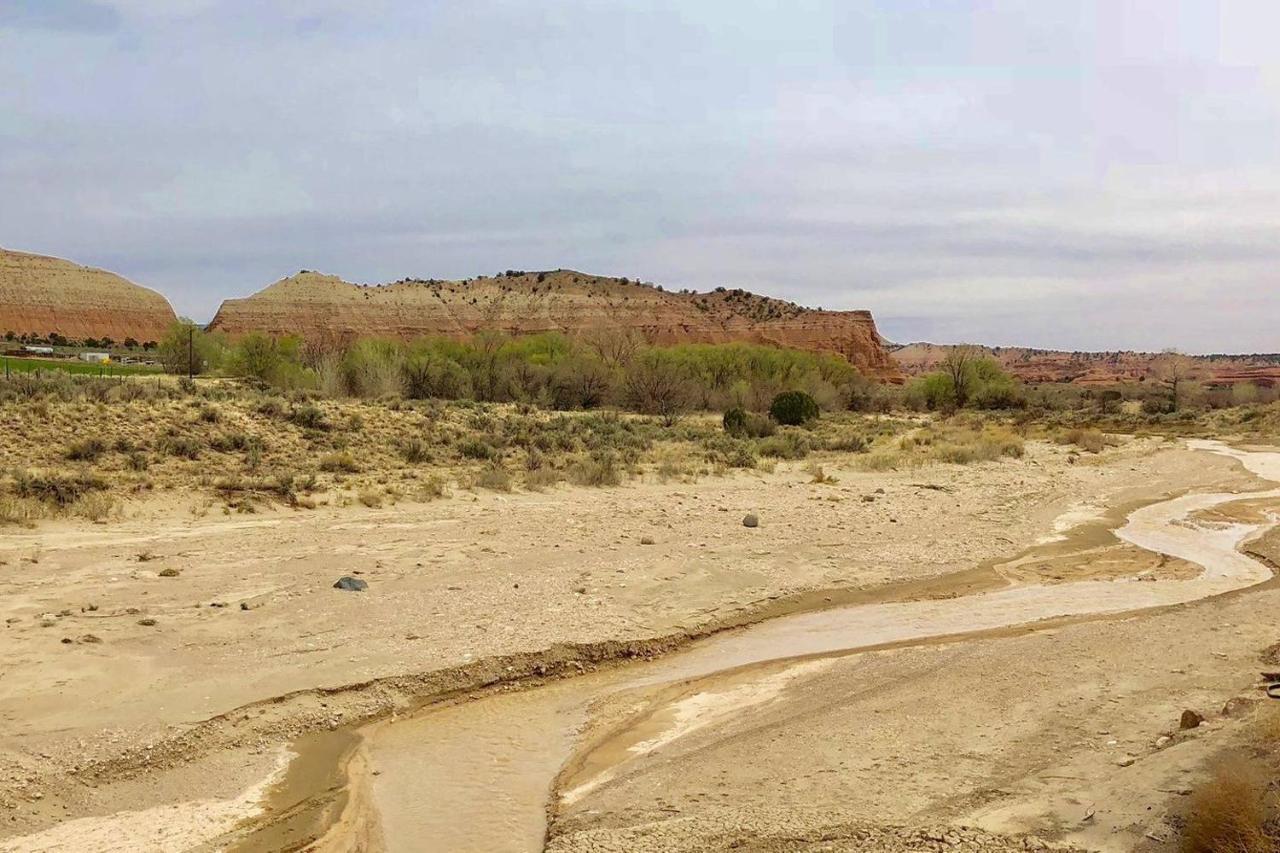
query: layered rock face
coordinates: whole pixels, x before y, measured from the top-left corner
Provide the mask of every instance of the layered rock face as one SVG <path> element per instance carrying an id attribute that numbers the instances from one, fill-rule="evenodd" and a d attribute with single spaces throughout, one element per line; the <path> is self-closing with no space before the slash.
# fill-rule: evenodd
<path id="1" fill-rule="evenodd" d="M 574 336 L 632 330 L 655 344 L 751 342 L 840 354 L 868 375 L 891 379 L 900 373 L 886 352 L 869 311 L 818 311 L 739 290 L 724 290 L 706 294 L 665 292 L 654 287 L 624 280 L 560 270 L 457 281 L 407 280 L 388 285 L 364 286 L 348 283 L 336 277 L 307 272 L 286 278 L 247 298 L 224 301 L 209 328 L 235 336 L 255 330 L 275 336 L 294 334 L 314 340 L 347 340 L 368 335 L 410 339 L 426 335 L 464 337 L 485 329 L 517 334 L 558 331 Z"/>
<path id="2" fill-rule="evenodd" d="M 0 332 L 29 333 L 44 337 L 55 332 L 73 340 L 109 337 L 119 342 L 131 337 L 139 342 L 158 341 L 176 319 L 173 309 L 162 295 L 114 274 L 56 258 L 0 249 Z"/>
<path id="3" fill-rule="evenodd" d="M 1151 375 L 1160 354 L 1125 351 L 1101 352 L 1072 352 L 1013 347 L 977 347 L 978 353 L 995 359 L 1012 375 L 1027 383 L 1067 383 L 1098 386 L 1143 381 Z M 1197 380 L 1220 386 L 1248 382 L 1265 387 L 1280 387 L 1280 354 L 1218 355 L 1193 357 Z M 906 375 L 913 376 L 937 370 L 952 347 L 925 343 L 914 343 L 891 348 L 892 357 Z"/>

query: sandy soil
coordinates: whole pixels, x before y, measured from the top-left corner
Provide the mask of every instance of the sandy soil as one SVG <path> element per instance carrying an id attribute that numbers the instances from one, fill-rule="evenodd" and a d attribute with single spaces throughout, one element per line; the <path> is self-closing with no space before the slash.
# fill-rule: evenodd
<path id="1" fill-rule="evenodd" d="M 450 678 L 429 676 L 475 663 L 473 686 L 505 677 L 494 661 L 556 645 L 656 637 L 752 618 L 795 593 L 837 600 L 847 591 L 985 567 L 1010 577 L 1075 577 L 1076 569 L 1108 577 L 1107 563 L 1129 567 L 1115 542 L 1098 541 L 1108 559 L 1064 561 L 1053 550 L 1056 520 L 1074 513 L 1074 525 L 1114 526 L 1111 510 L 1195 490 L 1248 490 L 1266 485 L 1228 461 L 1143 440 L 1074 466 L 1061 448 L 1032 444 L 1026 460 L 878 475 L 836 470 L 837 484 L 814 484 L 799 467 L 685 485 L 635 484 L 609 491 L 564 489 L 541 495 L 487 495 L 378 511 L 347 507 L 243 519 L 191 520 L 176 511 L 167 521 L 109 526 L 50 525 L 0 541 L 10 592 L 2 604 L 7 652 L 0 670 L 0 802 L 8 814 L 0 838 L 47 829 L 65 820 L 178 802 L 232 801 L 272 772 L 280 745 L 299 733 L 411 706 L 413 698 L 448 689 Z M 814 706 L 783 725 L 755 725 L 773 706 L 714 731 L 717 741 L 700 750 L 697 769 L 674 761 L 671 778 L 641 774 L 627 803 L 602 801 L 585 809 L 610 816 L 587 827 L 569 823 L 564 838 L 670 821 L 667 807 L 699 812 L 712 828 L 727 807 L 744 826 L 777 808 L 789 814 L 821 802 L 830 823 L 913 818 L 928 812 L 949 817 L 985 804 L 943 802 L 958 778 L 998 777 L 997 756 L 1023 755 L 1043 721 L 1062 751 L 1075 742 L 1037 710 L 1073 701 L 1106 701 L 1042 662 L 1080 631 L 1072 672 L 1117 654 L 1107 689 L 1137 698 L 1163 686 L 1158 666 L 1142 667 L 1142 644 L 1118 635 L 1105 642 L 1095 628 L 1063 629 L 1056 635 L 864 655 L 796 678 Z M 933 751 L 938 767 L 920 776 L 913 796 L 870 778 L 892 764 L 906 773 L 938 727 L 954 726 L 956 743 Z M 1210 655 L 1203 703 L 1239 688 L 1232 644 Z M 767 775 L 732 786 L 732 805 L 716 802 L 712 771 L 735 763 Z M 842 767 L 824 725 L 859 743 L 857 761 Z M 1166 650 L 1208 635 L 1209 621 L 1169 629 Z M 1156 558 L 1140 570 L 1180 578 L 1188 567 Z M 339 592 L 330 585 L 346 573 L 370 582 L 365 593 Z M 933 714 L 939 689 L 958 702 L 945 721 Z M 1239 647 L 1272 642 L 1255 626 L 1239 634 Z M 1043 749 L 1027 753 L 1031 769 L 1048 767 Z M 1155 722 L 1134 712 L 1133 738 Z M 992 813 L 992 826 L 1003 831 L 1017 820 Z M 760 515 L 760 528 L 742 527 L 746 511 Z M 680 828 L 643 831 L 696 837 Z M 1014 642 L 1051 644 L 1019 651 Z M 541 665 L 512 657 L 510 667 Z M 877 737 L 874 725 L 897 727 Z"/>

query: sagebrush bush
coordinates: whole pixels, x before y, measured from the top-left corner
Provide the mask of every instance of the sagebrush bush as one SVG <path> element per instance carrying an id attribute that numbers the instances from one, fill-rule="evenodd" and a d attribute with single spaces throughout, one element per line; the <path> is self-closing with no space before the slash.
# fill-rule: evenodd
<path id="1" fill-rule="evenodd" d="M 803 425 L 819 418 L 819 406 L 812 396 L 803 391 L 793 390 L 778 394 L 773 400 L 770 406 L 770 415 L 778 424 L 793 426 Z"/>
<path id="2" fill-rule="evenodd" d="M 104 479 L 98 476 L 84 473 L 70 474 L 62 474 L 49 472 L 37 473 L 25 471 L 20 471 L 15 474 L 14 490 L 19 497 L 36 499 L 62 507 L 67 507 L 91 492 L 106 489 L 108 484 Z"/>
<path id="3" fill-rule="evenodd" d="M 106 442 L 99 438 L 95 437 L 75 442 L 69 446 L 66 452 L 66 458 L 75 461 L 93 461 L 97 459 L 108 450 Z"/>
<path id="4" fill-rule="evenodd" d="M 324 431 L 329 429 L 329 424 L 322 409 L 312 403 L 294 406 L 289 414 L 289 420 L 301 428 Z"/>

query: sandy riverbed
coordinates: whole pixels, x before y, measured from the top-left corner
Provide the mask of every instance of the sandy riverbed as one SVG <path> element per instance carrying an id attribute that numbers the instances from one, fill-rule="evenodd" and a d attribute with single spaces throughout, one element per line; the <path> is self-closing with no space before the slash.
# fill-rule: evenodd
<path id="1" fill-rule="evenodd" d="M 537 495 L 459 497 L 435 504 L 139 525 L 47 527 L 3 539 L 0 558 L 24 583 L 3 603 L 10 649 L 0 681 L 5 806 L 12 806 L 4 833 L 12 839 L 65 821 L 167 803 L 236 798 L 270 772 L 278 747 L 304 730 L 327 728 L 410 704 L 414 696 L 449 689 L 450 678 L 430 675 L 569 642 L 589 643 L 661 636 L 752 618 L 809 589 L 808 605 L 897 581 L 927 579 L 1027 556 L 1029 547 L 1061 535 L 1054 523 L 1070 512 L 1105 528 L 1105 508 L 1164 499 L 1187 490 L 1260 489 L 1264 484 L 1229 460 L 1139 440 L 1088 465 L 1068 465 L 1062 450 L 1034 444 L 1027 459 L 965 468 L 945 466 L 898 474 L 836 472 L 838 484 L 814 484 L 798 469 L 682 485 L 637 484 L 610 491 L 566 490 Z M 1048 553 L 1007 570 L 1051 575 L 1072 569 Z M 371 583 L 369 593 L 340 593 L 329 588 L 338 575 L 356 572 Z M 1157 561 L 1144 570 L 1176 576 L 1185 566 Z M 747 510 L 761 515 L 760 529 L 740 526 Z M 314 690 L 364 683 L 369 686 L 329 693 Z M 301 690 L 284 703 L 262 701 Z M 103 642 L 79 642 L 90 632 Z"/>

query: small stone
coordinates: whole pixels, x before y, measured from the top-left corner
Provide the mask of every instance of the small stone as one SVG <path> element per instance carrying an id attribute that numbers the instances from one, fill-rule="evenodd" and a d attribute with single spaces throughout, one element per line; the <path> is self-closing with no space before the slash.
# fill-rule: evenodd
<path id="1" fill-rule="evenodd" d="M 748 513 L 743 519 L 742 523 L 744 527 L 751 528 L 755 528 L 759 526 L 759 520 L 756 514 L 752 513 Z"/>
<path id="2" fill-rule="evenodd" d="M 172 567 L 169 567 L 162 570 L 158 573 L 158 577 L 169 578 L 177 577 L 181 574 L 180 570 Z"/>
<path id="3" fill-rule="evenodd" d="M 363 591 L 367 590 L 368 586 L 367 582 L 361 579 L 349 576 L 344 576 L 334 583 L 333 588 L 348 591 Z"/>
<path id="4" fill-rule="evenodd" d="M 655 543 L 651 537 L 645 536 L 640 539 L 640 545 L 654 545 Z"/>
<path id="5" fill-rule="evenodd" d="M 1136 759 L 1132 757 L 1126 757 L 1117 761 L 1117 765 L 1121 767 L 1127 767 L 1131 766 L 1135 763 Z"/>
<path id="6" fill-rule="evenodd" d="M 1155 743 L 1155 747 L 1158 749 L 1164 748 L 1166 746 L 1170 743 L 1172 739 L 1168 736 L 1161 736 L 1156 739 Z"/>
<path id="7" fill-rule="evenodd" d="M 88 634 L 81 636 L 78 640 L 78 642 L 84 644 L 99 644 L 103 642 L 101 638 L 92 634 Z"/>
<path id="8" fill-rule="evenodd" d="M 141 626 L 147 627 L 151 627 L 157 625 L 157 620 L 153 618 L 147 617 L 139 620 L 137 624 Z"/>
<path id="9" fill-rule="evenodd" d="M 1182 712 L 1180 719 L 1180 730 L 1187 730 L 1197 728 L 1204 720 L 1203 716 L 1194 710 L 1187 709 Z"/>
<path id="10" fill-rule="evenodd" d="M 249 611 L 252 607 L 246 602 L 240 602 L 240 609 L 243 611 Z"/>

